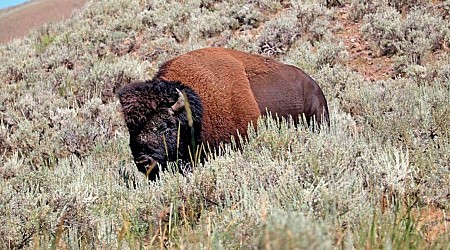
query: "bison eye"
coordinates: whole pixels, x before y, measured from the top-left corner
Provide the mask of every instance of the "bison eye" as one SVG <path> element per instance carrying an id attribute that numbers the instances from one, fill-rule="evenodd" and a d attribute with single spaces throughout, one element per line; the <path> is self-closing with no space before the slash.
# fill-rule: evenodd
<path id="1" fill-rule="evenodd" d="M 161 133 L 167 130 L 167 126 L 166 124 L 162 124 L 158 126 L 154 126 L 152 129 L 153 132 L 157 133 Z"/>

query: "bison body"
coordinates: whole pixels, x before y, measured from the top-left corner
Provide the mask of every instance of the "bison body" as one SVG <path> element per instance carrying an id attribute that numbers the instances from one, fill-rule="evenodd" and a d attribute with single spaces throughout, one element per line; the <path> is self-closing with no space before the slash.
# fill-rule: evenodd
<path id="1" fill-rule="evenodd" d="M 309 126 L 315 120 L 319 124 L 329 121 L 327 102 L 318 84 L 301 70 L 293 66 L 284 64 L 266 57 L 223 48 L 205 48 L 187 53 L 164 63 L 152 80 L 124 86 L 119 92 L 119 97 L 130 136 L 130 146 L 138 169 L 147 174 L 150 179 L 155 179 L 159 169 L 154 167 L 158 161 L 164 168 L 167 161 L 185 160 L 190 161 L 193 157 L 196 146 L 207 143 L 213 148 L 223 142 L 230 142 L 231 138 L 239 133 L 245 136 L 249 122 L 256 124 L 256 120 L 268 111 L 281 117 L 291 116 L 297 120 L 300 114 L 305 116 Z"/>

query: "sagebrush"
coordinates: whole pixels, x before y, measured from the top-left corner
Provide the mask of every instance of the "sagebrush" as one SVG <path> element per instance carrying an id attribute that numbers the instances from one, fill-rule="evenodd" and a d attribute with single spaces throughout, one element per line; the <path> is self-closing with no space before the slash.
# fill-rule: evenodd
<path id="1" fill-rule="evenodd" d="M 210 249 L 303 248 L 446 248 L 450 243 L 448 217 L 450 205 L 450 77 L 448 1 L 368 1 L 350 0 L 326 6 L 327 1 L 203 1 L 91 1 L 70 19 L 38 28 L 25 37 L 0 46 L 0 247 L 4 249 L 27 248 L 202 248 Z M 220 153 L 184 177 L 174 170 L 164 173 L 159 181 L 148 183 L 134 165 L 128 145 L 128 136 L 115 93 L 118 88 L 133 81 L 151 78 L 161 63 L 177 55 L 206 46 L 221 46 L 274 56 L 279 60 L 299 66 L 318 81 L 329 101 L 331 129 L 315 133 L 303 128 L 294 128 L 289 120 L 278 123 L 270 117 L 260 119 L 257 132 L 250 130 L 248 138 L 234 138 L 244 141 L 242 151 L 232 145 L 224 145 Z M 335 34 L 340 7 L 350 11 L 349 20 L 362 22 L 362 34 L 376 55 L 394 58 L 394 76 L 372 82 L 348 66 L 348 48 Z"/>

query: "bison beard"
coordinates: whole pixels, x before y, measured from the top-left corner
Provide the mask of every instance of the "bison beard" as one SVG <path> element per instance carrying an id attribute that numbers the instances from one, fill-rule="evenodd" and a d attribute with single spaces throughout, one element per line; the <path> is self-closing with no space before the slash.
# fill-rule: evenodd
<path id="1" fill-rule="evenodd" d="M 191 162 L 195 159 L 196 146 L 206 144 L 213 149 L 222 143 L 230 143 L 232 135 L 236 138 L 238 133 L 245 137 L 249 122 L 256 124 L 259 117 L 270 112 L 284 118 L 292 117 L 297 122 L 299 115 L 305 115 L 308 126 L 315 121 L 329 125 L 329 119 L 327 102 L 321 89 L 315 81 L 297 67 L 281 63 L 269 58 L 224 48 L 207 48 L 190 52 L 165 62 L 152 80 L 126 85 L 120 89 L 118 95 L 130 136 L 130 146 L 134 160 L 139 170 L 147 175 L 150 180 L 156 179 L 160 170 L 156 163 L 164 170 L 168 161 Z"/>

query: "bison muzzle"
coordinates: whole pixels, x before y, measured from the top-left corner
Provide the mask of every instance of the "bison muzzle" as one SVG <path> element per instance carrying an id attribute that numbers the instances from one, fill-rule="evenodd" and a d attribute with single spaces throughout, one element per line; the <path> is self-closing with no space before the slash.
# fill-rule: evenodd
<path id="1" fill-rule="evenodd" d="M 164 169 L 169 161 L 193 162 L 201 146 L 208 144 L 209 148 L 215 148 L 221 143 L 226 143 L 239 134 L 245 136 L 249 122 L 256 124 L 257 119 L 268 112 L 284 118 L 292 117 L 297 123 L 300 116 L 305 116 L 308 126 L 325 124 L 329 126 L 329 118 L 327 102 L 322 90 L 316 82 L 301 70 L 296 67 L 278 62 L 270 58 L 223 48 L 204 48 L 179 56 L 164 63 L 152 80 L 134 83 L 122 87 L 118 93 L 124 116 L 130 135 L 130 147 L 136 164 L 139 170 L 147 175 L 150 180 L 156 179 L 160 169 Z"/>

